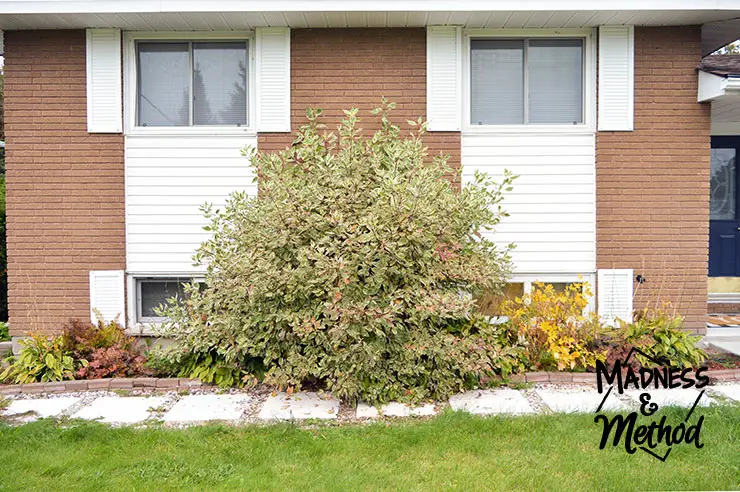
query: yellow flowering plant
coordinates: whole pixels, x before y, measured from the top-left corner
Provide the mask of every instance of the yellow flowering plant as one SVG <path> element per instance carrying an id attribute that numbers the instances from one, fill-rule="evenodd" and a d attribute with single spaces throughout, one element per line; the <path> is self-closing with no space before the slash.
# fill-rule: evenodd
<path id="1" fill-rule="evenodd" d="M 509 318 L 511 325 L 527 340 L 526 355 L 529 365 L 536 369 L 581 370 L 594 366 L 596 361 L 605 357 L 605 353 L 596 351 L 591 348 L 602 330 L 597 314 L 587 312 L 588 301 L 592 294 L 589 284 L 584 282 L 567 284 L 563 290 L 557 289 L 552 285 L 537 282 L 532 284 L 531 292 L 503 302 L 501 306 L 501 314 Z"/>

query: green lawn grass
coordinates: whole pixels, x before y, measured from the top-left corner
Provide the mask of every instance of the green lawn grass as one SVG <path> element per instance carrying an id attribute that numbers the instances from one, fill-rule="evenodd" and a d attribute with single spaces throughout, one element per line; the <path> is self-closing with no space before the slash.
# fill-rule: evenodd
<path id="1" fill-rule="evenodd" d="M 706 416 L 702 434 L 703 448 L 676 446 L 664 464 L 641 451 L 629 456 L 622 448 L 598 449 L 601 431 L 590 415 L 560 415 L 508 418 L 479 418 L 449 411 L 431 420 L 298 427 L 291 425 L 229 427 L 212 425 L 181 430 L 161 428 L 110 428 L 98 423 L 60 423 L 41 421 L 20 427 L 0 426 L 0 490 L 211 490 L 215 489 L 268 490 L 427 490 L 448 489 L 471 490 L 593 490 L 740 489 L 740 407 L 723 407 L 696 410 Z M 680 420 L 687 411 L 668 409 L 669 420 Z"/>

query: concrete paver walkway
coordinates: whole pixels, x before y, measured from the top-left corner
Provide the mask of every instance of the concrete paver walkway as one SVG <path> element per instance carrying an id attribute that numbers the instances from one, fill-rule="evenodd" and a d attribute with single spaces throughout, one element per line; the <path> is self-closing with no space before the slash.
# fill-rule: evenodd
<path id="1" fill-rule="evenodd" d="M 204 394 L 200 395 L 188 395 L 184 396 L 168 411 L 164 414 L 163 419 L 166 422 L 202 422 L 216 420 L 237 420 L 241 417 L 252 398 L 247 395 L 229 395 Z"/>
<path id="2" fill-rule="evenodd" d="M 40 418 L 55 417 L 71 407 L 82 399 L 78 397 L 62 397 L 58 398 L 38 399 L 13 400 L 2 414 L 8 416 L 13 416 L 31 413 Z"/>
<path id="3" fill-rule="evenodd" d="M 96 399 L 91 403 L 72 415 L 73 418 L 77 418 L 91 420 L 100 420 L 105 423 L 126 424 L 132 424 L 142 422 L 152 417 L 158 408 L 165 403 L 165 397 L 131 397 L 105 396 Z"/>
<path id="4" fill-rule="evenodd" d="M 604 398 L 604 394 L 599 394 L 596 389 L 590 388 L 566 390 L 550 387 L 547 388 L 537 389 L 536 393 L 553 412 L 560 413 L 584 413 L 595 412 Z M 602 409 L 606 411 L 616 411 L 625 410 L 628 406 L 618 398 L 610 395 L 605 401 Z"/>
<path id="5" fill-rule="evenodd" d="M 528 400 L 521 391 L 510 389 L 499 389 L 495 390 L 484 390 L 472 391 L 456 395 L 450 398 L 450 405 L 453 410 L 462 410 L 477 415 L 508 414 L 525 414 L 536 413 L 536 411 Z"/>
<path id="6" fill-rule="evenodd" d="M 266 400 L 259 413 L 258 418 L 262 420 L 275 420 L 336 419 L 339 409 L 339 401 L 329 394 L 321 395 L 311 392 L 304 392 L 291 395 L 284 393 L 279 393 L 272 395 Z"/>
<path id="7" fill-rule="evenodd" d="M 173 392 L 158 395 L 126 396 L 106 392 L 31 396 L 27 395 L 13 395 L 9 404 L 0 414 L 19 424 L 46 417 L 67 417 L 95 420 L 118 425 L 124 425 L 162 421 L 168 424 L 189 424 L 210 421 L 221 421 L 234 423 L 316 419 L 323 420 L 337 419 L 342 409 L 338 400 L 329 393 L 300 392 L 295 394 L 274 393 L 266 397 L 255 393 L 241 393 L 221 394 L 204 392 L 184 395 Z M 469 412 L 478 415 L 517 415 L 555 412 L 574 413 L 594 412 L 603 398 L 594 387 L 549 384 L 521 390 L 507 388 L 469 391 L 450 397 L 448 404 L 453 410 Z M 373 419 L 381 417 L 433 416 L 448 403 L 426 404 L 415 407 L 393 401 L 378 409 L 365 403 L 361 403 L 343 413 L 343 418 L 358 419 Z M 700 407 L 715 404 L 740 404 L 740 383 L 711 385 L 699 401 Z M 650 390 L 651 399 L 661 407 L 667 405 L 691 407 L 699 395 L 699 390 Z M 623 395 L 610 394 L 603 409 L 610 411 L 631 410 L 637 407 L 641 392 L 627 391 Z"/>

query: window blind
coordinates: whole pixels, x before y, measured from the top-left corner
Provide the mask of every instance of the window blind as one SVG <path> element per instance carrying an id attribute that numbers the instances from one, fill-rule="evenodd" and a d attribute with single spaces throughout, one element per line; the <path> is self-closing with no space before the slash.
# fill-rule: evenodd
<path id="1" fill-rule="evenodd" d="M 471 72 L 472 76 L 471 99 L 471 123 L 475 125 L 520 124 L 524 123 L 524 40 L 471 40 Z"/>
<path id="2" fill-rule="evenodd" d="M 583 49 L 581 40 L 569 39 L 533 39 L 529 41 L 528 51 L 529 91 L 529 123 L 538 124 L 574 124 L 583 122 Z"/>
<path id="3" fill-rule="evenodd" d="M 584 121 L 583 113 L 584 73 L 584 39 L 537 38 L 533 39 L 471 39 L 471 106 L 470 117 L 472 125 L 537 124 L 578 124 Z"/>

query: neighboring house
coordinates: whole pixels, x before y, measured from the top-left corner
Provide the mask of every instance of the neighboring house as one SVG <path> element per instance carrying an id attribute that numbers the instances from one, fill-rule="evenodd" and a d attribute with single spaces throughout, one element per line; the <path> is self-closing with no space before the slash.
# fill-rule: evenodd
<path id="1" fill-rule="evenodd" d="M 514 281 L 524 290 L 537 280 L 563 284 L 584 279 L 595 284 L 599 311 L 606 316 L 627 316 L 634 307 L 669 299 L 687 318 L 687 328 L 703 333 L 706 319 L 708 251 L 725 240 L 735 244 L 735 221 L 710 244 L 710 134 L 716 101 L 732 101 L 735 80 L 728 77 L 714 103 L 702 103 L 697 70 L 703 56 L 740 36 L 740 4 L 735 1 L 601 1 L 569 0 L 558 2 L 358 0 L 350 2 L 290 0 L 240 2 L 231 0 L 142 2 L 133 0 L 0 2 L 0 29 L 4 30 L 10 328 L 15 338 L 31 330 L 56 332 L 69 317 L 86 318 L 94 308 L 111 318 L 120 312 L 130 329 L 158 319 L 151 308 L 176 291 L 178 280 L 199 276 L 190 256 L 206 235 L 198 206 L 207 201 L 222 205 L 230 190 L 258 190 L 241 147 L 275 150 L 288 145 L 308 106 L 321 106 L 331 127 L 349 106 L 369 110 L 384 96 L 398 103 L 397 121 L 427 117 L 430 131 L 426 141 L 432 151 L 450 153 L 452 165 L 462 166 L 464 182 L 478 169 L 500 176 L 506 168 L 521 176 L 504 204 L 511 214 L 498 229 L 496 240 L 516 243 Z M 733 218 L 738 193 L 713 182 L 712 221 Z M 712 170 L 737 178 L 725 152 L 713 152 Z M 726 276 L 739 275 L 734 255 Z"/>

